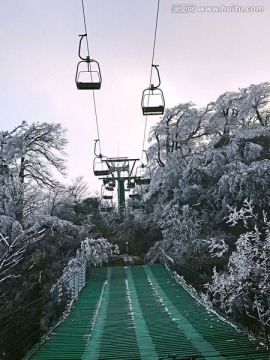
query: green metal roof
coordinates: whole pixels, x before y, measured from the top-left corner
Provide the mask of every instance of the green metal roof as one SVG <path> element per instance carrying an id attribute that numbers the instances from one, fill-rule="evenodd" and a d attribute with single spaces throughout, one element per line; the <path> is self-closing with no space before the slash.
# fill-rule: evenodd
<path id="1" fill-rule="evenodd" d="M 57 359 L 87 360 L 114 360 L 135 359 L 150 360 L 166 359 L 174 354 L 180 359 L 193 356 L 197 359 L 217 360 L 228 359 L 242 360 L 247 359 L 268 359 L 268 355 L 264 349 L 258 347 L 229 324 L 220 320 L 217 316 L 206 311 L 204 307 L 196 302 L 192 296 L 178 283 L 162 265 L 103 268 L 95 268 L 91 270 L 87 284 L 66 320 L 59 326 L 42 347 L 30 359 L 35 360 Z"/>

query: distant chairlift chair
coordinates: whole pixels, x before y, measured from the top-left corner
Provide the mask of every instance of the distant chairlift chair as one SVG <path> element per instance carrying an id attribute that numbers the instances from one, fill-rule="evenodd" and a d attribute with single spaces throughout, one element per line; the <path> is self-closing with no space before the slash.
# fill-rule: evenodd
<path id="1" fill-rule="evenodd" d="M 93 164 L 93 172 L 95 176 L 108 176 L 110 173 L 110 171 L 108 167 L 106 162 L 102 160 L 102 159 L 104 156 L 100 154 L 98 156 L 97 151 L 97 144 L 100 140 L 98 138 L 96 141 L 95 139 L 94 149 L 95 159 L 94 157 Z M 106 181 L 108 180 L 107 179 L 103 179 L 103 183 L 106 184 L 111 180 Z M 106 163 L 106 166 L 105 164 Z"/>
<path id="2" fill-rule="evenodd" d="M 103 184 L 101 190 L 101 195 L 104 200 L 111 200 L 113 199 L 113 195 L 108 192 L 111 192 L 115 189 L 113 188 L 108 187 L 107 185 L 105 188 Z"/>
<path id="3" fill-rule="evenodd" d="M 151 182 L 151 178 L 148 176 L 147 175 L 145 171 L 146 166 L 143 164 L 136 169 L 135 181 L 136 185 L 149 185 Z"/>
<path id="4" fill-rule="evenodd" d="M 155 87 L 152 83 L 148 88 L 143 91 L 142 97 L 141 104 L 143 115 L 161 115 L 164 113 L 165 105 L 165 101 L 164 96 L 162 91 L 159 87 L 161 83 L 160 77 L 158 69 L 158 65 L 152 65 L 156 70 L 157 72 L 159 84 Z"/>

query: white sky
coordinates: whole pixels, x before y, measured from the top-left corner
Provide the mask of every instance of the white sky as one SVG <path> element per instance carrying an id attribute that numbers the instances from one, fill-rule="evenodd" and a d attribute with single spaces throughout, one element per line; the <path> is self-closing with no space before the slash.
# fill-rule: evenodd
<path id="1" fill-rule="evenodd" d="M 68 154 L 69 178 L 83 175 L 91 190 L 100 189 L 99 181 L 92 174 L 93 149 L 94 141 L 97 137 L 92 95 L 92 91 L 77 91 L 74 80 L 78 57 L 79 34 L 84 34 L 81 0 L 1 0 L 0 25 L 1 62 L 0 71 L 1 86 L 0 95 L 1 130 L 11 130 L 23 120 L 29 122 L 60 122 L 68 131 L 69 144 L 66 150 Z M 233 91 L 251 84 L 269 81 L 270 53 L 269 49 L 270 27 L 270 5 L 268 0 L 239 0 L 235 2 L 226 0 L 202 0 L 184 1 L 184 4 L 197 4 L 195 13 L 172 13 L 171 8 L 177 1 L 161 0 L 156 46 L 155 61 L 159 66 L 163 90 L 168 108 L 183 102 L 192 101 L 200 106 L 205 105 L 226 91 Z M 102 89 L 95 92 L 102 150 L 107 157 L 121 156 L 141 158 L 145 119 L 142 115 L 140 105 L 142 91 L 148 86 L 153 42 L 157 0 L 84 0 L 91 57 L 99 61 L 103 78 Z M 198 5 L 213 6 L 264 6 L 264 12 L 219 12 L 199 13 Z M 158 121 L 159 117 L 148 117 L 148 129 Z"/>

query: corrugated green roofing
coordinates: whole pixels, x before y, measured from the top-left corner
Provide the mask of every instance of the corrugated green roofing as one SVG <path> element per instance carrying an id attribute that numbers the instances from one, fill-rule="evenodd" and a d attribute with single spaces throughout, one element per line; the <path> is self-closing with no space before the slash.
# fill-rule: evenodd
<path id="1" fill-rule="evenodd" d="M 58 359 L 69 360 L 85 359 L 94 360 L 120 360 L 129 359 L 156 360 L 177 354 L 177 359 L 192 357 L 211 360 L 232 359 L 238 360 L 251 359 L 268 359 L 268 355 L 262 348 L 258 348 L 243 335 L 213 314 L 206 311 L 204 307 L 196 302 L 170 274 L 162 265 L 102 268 L 92 269 L 87 283 L 69 316 L 55 331 L 43 346 L 31 359 L 35 360 Z"/>

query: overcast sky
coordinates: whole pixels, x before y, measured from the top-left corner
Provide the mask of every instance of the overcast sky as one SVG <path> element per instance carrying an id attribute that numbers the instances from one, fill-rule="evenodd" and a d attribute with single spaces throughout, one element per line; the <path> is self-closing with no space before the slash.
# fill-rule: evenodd
<path id="1" fill-rule="evenodd" d="M 97 134 L 93 104 L 92 91 L 77 91 L 74 80 L 78 57 L 79 34 L 84 34 L 84 29 L 81 0 L 1 0 L 0 25 L 1 62 L 0 73 L 1 85 L 0 96 L 1 130 L 10 130 L 25 120 L 29 123 L 36 122 L 49 122 L 62 123 L 68 130 L 69 144 L 66 149 L 68 156 L 69 178 L 82 175 L 93 191 L 100 188 L 98 181 L 92 174 L 93 147 Z M 268 0 L 240 0 L 236 2 L 224 0 L 195 0 L 182 3 L 196 6 L 195 12 L 183 13 L 178 1 L 161 0 L 156 44 L 155 61 L 159 66 L 163 90 L 168 108 L 183 102 L 191 101 L 202 107 L 225 92 L 269 80 L 270 58 L 269 44 L 270 32 L 270 5 Z M 145 119 L 142 115 L 140 106 L 142 91 L 148 86 L 149 80 L 157 4 L 157 0 L 84 0 L 91 57 L 99 61 L 103 79 L 102 90 L 95 91 L 102 152 L 107 157 L 122 156 L 141 158 Z M 202 13 L 198 6 L 223 6 L 263 6 L 265 11 L 251 12 L 227 11 Z M 148 130 L 159 120 L 158 116 L 148 117 Z"/>

